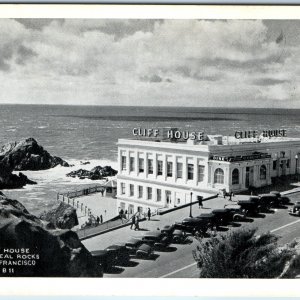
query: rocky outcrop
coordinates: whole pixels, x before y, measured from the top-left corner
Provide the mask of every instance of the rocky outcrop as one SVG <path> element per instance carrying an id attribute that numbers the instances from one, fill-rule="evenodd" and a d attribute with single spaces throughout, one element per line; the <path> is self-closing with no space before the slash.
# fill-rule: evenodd
<path id="1" fill-rule="evenodd" d="M 69 230 L 46 230 L 43 226 L 43 222 L 36 217 L 28 213 L 25 207 L 16 200 L 7 199 L 4 195 L 0 195 L 0 254 L 8 254 L 1 257 L 2 267 L 4 260 L 8 268 L 10 263 L 17 262 L 18 264 L 13 266 L 14 274 L 5 273 L 0 276 L 45 277 L 103 277 L 101 266 L 97 265 L 89 252 L 80 241 L 76 233 Z M 23 255 L 18 258 L 18 254 Z"/>
<path id="2" fill-rule="evenodd" d="M 37 183 L 29 179 L 22 173 L 20 171 L 18 175 L 12 173 L 12 172 L 11 168 L 9 168 L 1 162 L 0 163 L 0 190 L 3 189 L 9 189 L 20 188 L 26 185 L 27 184 L 35 184 Z"/>
<path id="3" fill-rule="evenodd" d="M 43 170 L 55 167 L 55 166 L 60 165 L 68 167 L 69 165 L 68 163 L 60 158 L 55 156 L 51 156 L 43 147 L 38 144 L 36 140 L 32 138 L 28 138 L 19 142 L 15 142 L 6 144 L 0 148 L 0 160 L 7 169 L 20 171 L 23 170 Z"/>
<path id="4" fill-rule="evenodd" d="M 76 209 L 71 206 L 70 205 L 63 202 L 58 202 L 51 210 L 43 213 L 40 217 L 40 219 L 48 222 L 54 225 L 54 227 L 62 229 L 70 229 L 79 224 L 78 221 L 77 212 L 76 214 Z"/>
<path id="5" fill-rule="evenodd" d="M 115 176 L 117 173 L 118 172 L 111 167 L 109 166 L 102 167 L 100 166 L 96 166 L 90 171 L 84 169 L 80 169 L 75 171 L 69 172 L 71 173 L 66 174 L 66 176 L 76 178 L 74 177 L 78 177 L 80 179 L 85 179 L 85 178 L 93 180 L 97 180 L 102 179 L 108 177 Z"/>

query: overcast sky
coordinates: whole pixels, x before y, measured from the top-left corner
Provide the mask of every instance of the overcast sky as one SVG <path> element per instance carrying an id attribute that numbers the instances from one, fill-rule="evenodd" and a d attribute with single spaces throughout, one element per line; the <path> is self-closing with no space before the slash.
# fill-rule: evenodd
<path id="1" fill-rule="evenodd" d="M 69 19 L 65 20 L 35 19 L 0 19 L 0 103 L 48 104 L 101 105 L 150 105 L 177 106 L 260 107 L 300 108 L 300 87 L 298 83 L 300 76 L 300 21 L 229 20 L 225 21 L 190 20 L 97 20 Z"/>

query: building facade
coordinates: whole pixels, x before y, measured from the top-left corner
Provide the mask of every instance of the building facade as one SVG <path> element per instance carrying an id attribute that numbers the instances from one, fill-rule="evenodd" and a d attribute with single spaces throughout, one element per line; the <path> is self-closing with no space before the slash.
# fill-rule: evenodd
<path id="1" fill-rule="evenodd" d="M 117 189 L 118 209 L 122 209 L 130 214 L 139 211 L 143 213 L 149 208 L 153 210 L 162 208 L 179 206 L 197 200 L 197 196 L 202 196 L 208 193 L 217 193 L 222 190 L 237 192 L 246 190 L 250 187 L 259 187 L 271 184 L 272 178 L 287 175 L 298 173 L 298 153 L 300 153 L 300 139 L 276 138 L 259 142 L 244 142 L 230 141 L 219 136 L 215 136 L 208 141 L 196 143 L 193 139 L 183 143 L 140 140 L 119 139 L 118 144 L 118 164 L 119 170 L 117 178 Z"/>

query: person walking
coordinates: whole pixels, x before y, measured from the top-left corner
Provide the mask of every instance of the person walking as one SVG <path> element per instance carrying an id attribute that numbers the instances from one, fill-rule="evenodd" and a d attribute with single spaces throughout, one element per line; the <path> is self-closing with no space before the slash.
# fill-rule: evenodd
<path id="1" fill-rule="evenodd" d="M 139 226 L 139 216 L 137 216 L 135 222 L 135 229 L 133 230 L 139 230 L 140 229 Z"/>
<path id="2" fill-rule="evenodd" d="M 103 217 L 104 216 L 100 215 L 100 222 L 102 225 L 103 221 Z"/>
<path id="3" fill-rule="evenodd" d="M 148 220 L 150 220 L 151 216 L 151 212 L 150 208 L 148 208 L 147 217 L 148 215 Z"/>
<path id="4" fill-rule="evenodd" d="M 100 220 L 99 215 L 98 217 L 97 215 L 96 222 L 98 226 L 100 222 Z"/>
<path id="5" fill-rule="evenodd" d="M 233 194 L 232 190 L 229 194 L 229 201 L 232 201 Z"/>
<path id="6" fill-rule="evenodd" d="M 136 228 L 135 222 L 136 224 L 136 216 L 134 215 L 133 214 L 131 226 L 130 228 L 131 230 L 134 225 Z"/>
<path id="7" fill-rule="evenodd" d="M 198 196 L 198 200 L 199 208 L 203 208 L 203 197 L 202 196 Z"/>

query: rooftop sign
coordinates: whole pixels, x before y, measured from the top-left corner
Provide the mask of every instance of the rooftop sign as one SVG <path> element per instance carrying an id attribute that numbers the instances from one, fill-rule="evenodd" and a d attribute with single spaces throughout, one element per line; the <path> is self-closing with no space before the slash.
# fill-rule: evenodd
<path id="1" fill-rule="evenodd" d="M 267 138 L 276 137 L 286 137 L 287 135 L 287 133 L 285 129 L 278 129 L 274 130 L 264 130 L 260 133 L 256 130 L 240 131 L 236 131 L 234 136 L 235 136 L 236 139 L 241 139 L 258 138 L 263 137 Z"/>

